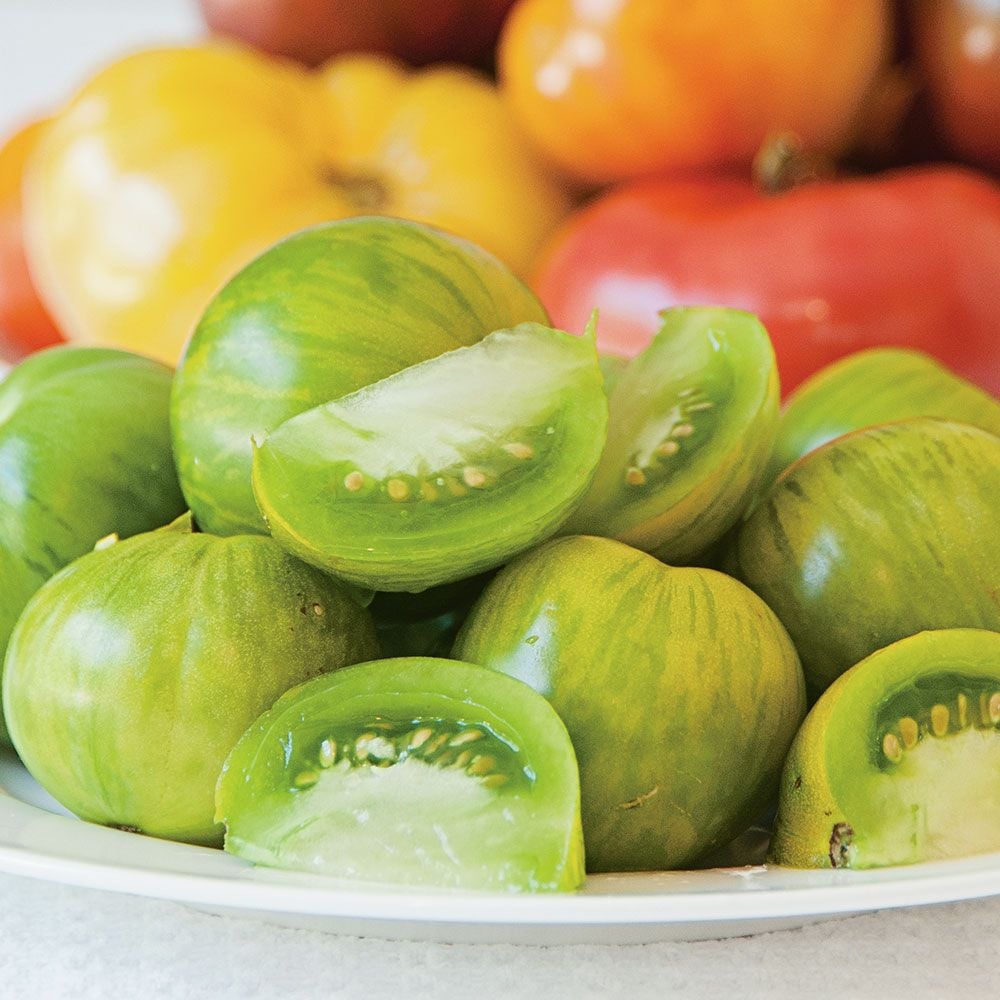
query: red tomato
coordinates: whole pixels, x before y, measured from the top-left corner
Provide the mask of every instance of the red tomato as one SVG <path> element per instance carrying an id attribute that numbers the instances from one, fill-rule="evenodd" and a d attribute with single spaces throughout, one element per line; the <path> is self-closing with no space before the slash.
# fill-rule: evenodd
<path id="1" fill-rule="evenodd" d="M 908 345 L 929 352 L 966 377 L 1000 395 L 1000 187 L 982 175 L 954 168 L 909 169 L 860 180 L 815 182 L 779 195 L 760 195 L 748 182 L 734 179 L 654 180 L 624 186 L 587 205 L 559 231 L 541 266 L 535 286 L 558 327 L 582 331 L 592 308 L 599 308 L 598 341 L 603 350 L 631 355 L 643 347 L 657 327 L 657 310 L 677 304 L 722 304 L 758 313 L 773 337 L 785 393 L 814 371 L 841 356 L 873 345 Z"/>
<path id="2" fill-rule="evenodd" d="M 23 246 L 21 184 L 25 162 L 37 139 L 43 123 L 37 122 L 19 131 L 0 147 L 0 355 L 14 359 L 32 350 L 53 344 L 63 339 L 38 296 L 29 274 Z"/>

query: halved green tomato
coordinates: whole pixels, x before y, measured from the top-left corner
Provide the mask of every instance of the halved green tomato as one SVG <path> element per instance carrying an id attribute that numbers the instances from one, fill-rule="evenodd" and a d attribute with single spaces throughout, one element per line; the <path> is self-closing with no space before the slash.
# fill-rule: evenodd
<path id="1" fill-rule="evenodd" d="M 583 881 L 584 863 L 577 764 L 566 729 L 544 698 L 516 680 L 464 663 L 434 658 L 401 658 L 371 662 L 310 681 L 288 692 L 245 733 L 228 758 L 217 787 L 217 820 L 226 824 L 226 850 L 256 863 L 371 881 L 510 891 L 573 890 Z"/>
<path id="2" fill-rule="evenodd" d="M 898 348 L 876 348 L 854 354 L 824 368 L 798 388 L 788 401 L 781 416 L 778 435 L 768 470 L 767 481 L 773 481 L 781 471 L 803 455 L 842 435 L 868 426 L 920 416 L 962 421 L 1000 435 L 1000 402 L 972 383 L 956 375 L 929 355 L 914 350 Z"/>
<path id="3" fill-rule="evenodd" d="M 287 420 L 256 447 L 252 479 L 258 503 L 275 539 L 302 559 L 352 582 L 386 591 L 417 591 L 490 569 L 555 532 L 587 489 L 599 459 L 606 434 L 607 406 L 591 328 L 582 339 L 532 323 L 494 333 L 477 344 L 424 362 L 350 395 Z"/>
<path id="4" fill-rule="evenodd" d="M 774 862 L 799 867 L 842 867 L 865 868 L 910 863 L 1000 850 L 1000 633 L 972 628 L 923 632 L 901 640 L 869 656 L 839 678 L 812 709 L 794 742 L 783 773 L 776 831 L 770 852 Z"/>
<path id="5" fill-rule="evenodd" d="M 670 309 L 663 313 L 663 325 L 650 346 L 610 382 L 610 414 L 607 445 L 590 490 L 565 527 L 567 532 L 614 537 L 671 563 L 688 562 L 724 534 L 734 524 L 753 495 L 763 475 L 777 427 L 779 396 L 776 364 L 768 333 L 754 316 L 733 309 L 700 307 Z"/>

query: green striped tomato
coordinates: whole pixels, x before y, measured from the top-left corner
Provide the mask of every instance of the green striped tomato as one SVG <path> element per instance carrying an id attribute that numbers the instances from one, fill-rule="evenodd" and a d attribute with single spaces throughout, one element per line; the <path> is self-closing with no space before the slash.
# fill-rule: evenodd
<path id="1" fill-rule="evenodd" d="M 812 693 L 817 695 L 841 673 L 877 649 L 920 630 L 970 627 L 1000 630 L 1000 438 L 973 426 L 927 418 L 916 418 L 853 432 L 817 449 L 786 470 L 738 532 L 734 550 L 734 571 L 774 609 L 796 643 Z"/>
<path id="2" fill-rule="evenodd" d="M 90 549 L 101 538 L 114 532 L 122 537 L 156 528 L 175 518 L 184 508 L 171 454 L 168 414 L 171 371 L 157 362 L 119 350 L 62 346 L 30 356 L 0 382 L 0 663 L 12 628 L 28 599 L 53 573 Z"/>
<path id="3" fill-rule="evenodd" d="M 547 702 L 522 683 L 469 664 L 422 656 L 370 662 L 312 680 L 290 691 L 249 728 L 229 756 L 217 787 L 217 817 L 226 824 L 226 850 L 257 863 L 364 880 L 507 891 L 572 890 L 584 877 L 579 780 L 573 748 L 565 727 Z"/>
<path id="4" fill-rule="evenodd" d="M 361 586 L 386 591 L 418 591 L 494 568 L 555 532 L 587 489 L 604 447 L 608 410 L 592 332 L 581 338 L 535 324 L 522 324 L 514 329 L 493 332 L 477 344 L 438 356 L 342 398 L 292 417 L 254 448 L 252 488 L 273 538 L 298 557 Z"/>
<path id="5" fill-rule="evenodd" d="M 250 478 L 253 435 L 260 438 L 294 415 L 340 397 L 426 359 L 475 342 L 489 332 L 525 321 L 547 322 L 545 312 L 532 293 L 498 260 L 466 241 L 419 224 L 388 218 L 352 218 L 308 229 L 278 243 L 237 274 L 216 296 L 195 330 L 178 370 L 172 402 L 174 443 L 183 492 L 201 527 L 222 534 L 266 531 L 253 499 Z"/>
<path id="6" fill-rule="evenodd" d="M 12 741 L 29 771 L 47 791 L 81 818 L 168 838 L 208 844 L 221 842 L 222 828 L 214 823 L 214 786 L 226 756 L 246 727 L 287 689 L 315 675 L 379 655 L 371 618 L 335 581 L 284 553 L 272 539 L 259 536 L 218 537 L 193 532 L 187 515 L 167 528 L 137 536 L 81 557 L 45 584 L 28 604 L 13 633 L 4 670 L 3 694 Z"/>
<path id="7" fill-rule="evenodd" d="M 565 526 L 565 531 L 614 537 L 674 564 L 692 561 L 733 526 L 759 486 L 778 426 L 779 391 L 775 358 L 768 334 L 757 318 L 734 309 L 693 307 L 664 310 L 660 331 L 646 350 L 618 371 L 607 361 L 610 412 L 607 444 L 590 489 Z"/>
<path id="8" fill-rule="evenodd" d="M 452 655 L 519 678 L 549 699 L 569 731 L 580 766 L 583 828 L 590 871 L 648 870 L 683 866 L 732 839 L 767 805 L 775 791 L 784 757 L 805 711 L 805 688 L 799 661 L 784 628 L 764 603 L 737 581 L 713 570 L 669 567 L 646 554 L 611 540 L 576 535 L 551 542 L 511 562 L 487 587 L 461 630 Z"/>
<path id="9" fill-rule="evenodd" d="M 794 742 L 784 769 L 771 856 L 776 863 L 800 867 L 875 867 L 953 857 L 1000 849 L 1000 645 L 999 633 L 971 628 L 920 632 L 879 650 L 840 676 L 813 707 Z"/>
<path id="10" fill-rule="evenodd" d="M 787 402 L 781 417 L 778 434 L 765 481 L 771 484 L 781 471 L 797 459 L 827 442 L 852 431 L 887 422 L 922 416 L 961 421 L 1000 434 L 1000 402 L 977 386 L 955 374 L 928 354 L 903 348 L 877 348 L 856 353 L 821 370 L 800 386 Z"/>

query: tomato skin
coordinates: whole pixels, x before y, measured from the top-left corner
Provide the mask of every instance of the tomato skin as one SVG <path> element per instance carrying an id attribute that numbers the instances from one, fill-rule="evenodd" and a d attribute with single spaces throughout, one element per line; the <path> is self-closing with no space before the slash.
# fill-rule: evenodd
<path id="1" fill-rule="evenodd" d="M 334 55 L 355 51 L 378 52 L 395 55 L 416 66 L 446 60 L 480 63 L 488 58 L 512 0 L 437 0 L 432 4 L 416 4 L 409 0 L 369 0 L 363 4 L 353 0 L 199 0 L 200 9 L 211 31 L 233 37 L 269 53 L 290 57 L 313 67 Z"/>
<path id="2" fill-rule="evenodd" d="M 20 356 L 37 349 L 59 343 L 63 338 L 39 297 L 29 273 L 23 241 L 21 184 L 25 165 L 45 124 L 39 121 L 26 126 L 9 138 L 0 149 L 0 355 Z"/>
<path id="3" fill-rule="evenodd" d="M 815 0 L 809 3 L 760 0 L 520 0 L 505 23 L 497 56 L 501 80 L 512 111 L 539 148 L 574 179 L 597 183 L 645 176 L 658 171 L 711 168 L 722 164 L 749 163 L 767 136 L 784 130 L 796 133 L 808 148 L 838 153 L 849 141 L 866 96 L 884 62 L 890 40 L 889 6 L 886 0 Z"/>
<path id="4" fill-rule="evenodd" d="M 594 308 L 599 308 L 598 343 L 601 350 L 633 355 L 643 348 L 658 325 L 657 311 L 674 305 L 719 304 L 756 313 L 772 335 L 785 394 L 819 368 L 854 351 L 882 344 L 921 349 L 995 394 L 1000 394 L 1000 355 L 996 319 L 1000 311 L 1000 186 L 980 174 L 956 168 L 929 166 L 862 179 L 813 183 L 780 195 L 760 195 L 748 181 L 723 177 L 700 180 L 651 180 L 623 186 L 591 203 L 561 228 L 544 256 L 535 285 L 556 327 L 577 329 Z"/>

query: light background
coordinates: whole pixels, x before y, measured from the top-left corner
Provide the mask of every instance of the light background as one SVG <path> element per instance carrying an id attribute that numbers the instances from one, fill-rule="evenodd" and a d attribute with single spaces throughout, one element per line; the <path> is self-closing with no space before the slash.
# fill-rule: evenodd
<path id="1" fill-rule="evenodd" d="M 619 947 L 587 946 L 545 948 L 392 943 L 330 936 L 318 932 L 277 928 L 247 920 L 209 916 L 169 903 L 0 876 L 0 999 L 177 998 L 188 1000 L 262 997 L 468 1000 L 630 997 L 852 998 L 982 996 L 994 992 L 1000 931 L 1000 899 L 876 915 L 814 925 L 805 929 L 730 941 Z M 183 0 L 0 0 L 0 133 L 51 109 L 92 70 L 133 47 L 195 37 L 201 30 L 194 3 Z"/>

